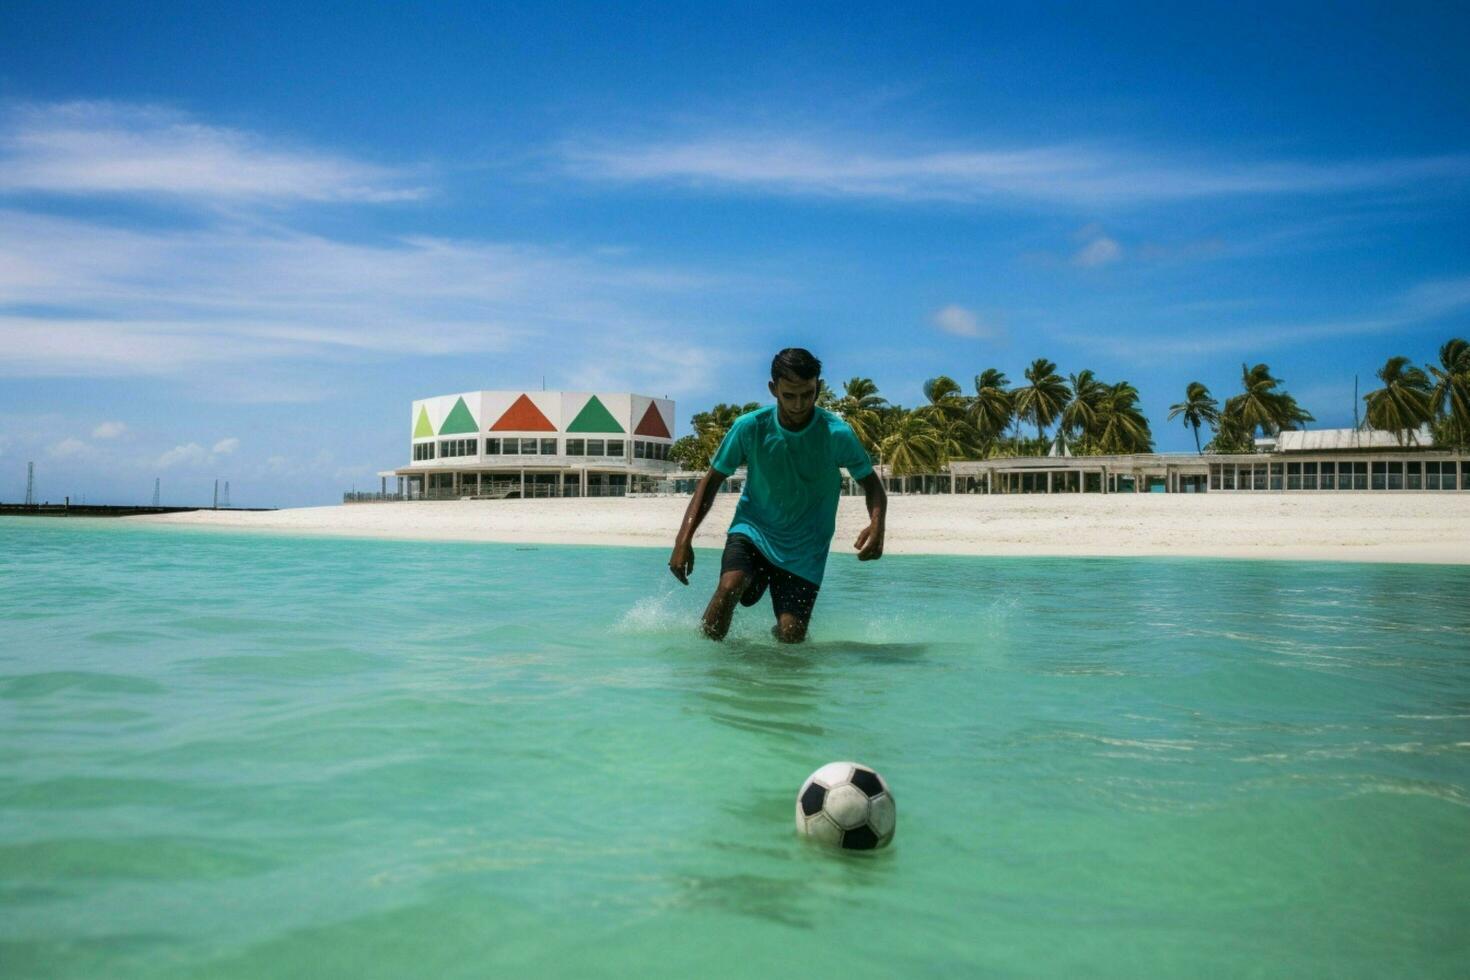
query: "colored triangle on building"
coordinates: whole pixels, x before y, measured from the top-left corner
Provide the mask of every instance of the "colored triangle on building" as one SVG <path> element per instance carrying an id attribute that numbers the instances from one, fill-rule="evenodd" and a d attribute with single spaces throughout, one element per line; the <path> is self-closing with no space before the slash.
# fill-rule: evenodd
<path id="1" fill-rule="evenodd" d="M 594 394 L 568 427 L 567 432 L 588 433 L 621 433 L 625 431 L 599 399 Z"/>
<path id="2" fill-rule="evenodd" d="M 522 394 L 491 427 L 489 431 L 538 431 L 555 432 L 556 428 L 526 395 Z"/>
<path id="3" fill-rule="evenodd" d="M 439 435 L 456 434 L 474 434 L 478 432 L 478 427 L 462 397 L 457 400 L 455 405 L 441 426 Z"/>
<path id="4" fill-rule="evenodd" d="M 427 414 L 426 407 L 421 406 L 419 415 L 414 427 L 412 438 L 427 438 L 435 435 Z"/>
<path id="5" fill-rule="evenodd" d="M 643 417 L 635 429 L 634 435 L 664 438 L 671 438 L 670 433 L 657 407 L 656 403 L 650 402 L 648 408 Z"/>

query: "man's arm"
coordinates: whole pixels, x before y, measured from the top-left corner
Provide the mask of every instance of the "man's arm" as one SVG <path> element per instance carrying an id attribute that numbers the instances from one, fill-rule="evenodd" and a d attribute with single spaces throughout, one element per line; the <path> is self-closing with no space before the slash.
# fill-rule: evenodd
<path id="1" fill-rule="evenodd" d="M 710 467 L 696 487 L 680 526 L 669 562 L 670 571 L 680 582 L 686 585 L 694 567 L 692 540 L 697 529 L 708 512 L 720 487 L 728 475 Z"/>
<path id="2" fill-rule="evenodd" d="M 865 493 L 866 508 L 870 516 L 870 524 L 860 532 L 854 544 L 860 561 L 876 560 L 883 555 L 887 503 L 886 494 L 881 480 L 876 472 L 871 472 L 859 482 Z"/>

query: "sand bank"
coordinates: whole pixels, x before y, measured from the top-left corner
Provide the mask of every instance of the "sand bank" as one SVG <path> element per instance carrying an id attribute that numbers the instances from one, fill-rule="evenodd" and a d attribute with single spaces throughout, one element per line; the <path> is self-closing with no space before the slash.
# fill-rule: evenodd
<path id="1" fill-rule="evenodd" d="M 1470 564 L 1470 492 L 1164 494 L 960 496 L 891 496 L 886 547 L 889 554 L 957 554 L 1011 556 L 1175 556 Z M 670 547 L 688 498 L 660 497 L 381 503 L 332 506 L 253 513 L 207 511 L 124 519 L 161 525 L 299 534 L 431 540 Z M 848 553 L 866 518 L 860 497 L 842 499 L 833 553 Z M 737 498 L 721 494 L 696 540 L 696 546 L 720 548 Z"/>

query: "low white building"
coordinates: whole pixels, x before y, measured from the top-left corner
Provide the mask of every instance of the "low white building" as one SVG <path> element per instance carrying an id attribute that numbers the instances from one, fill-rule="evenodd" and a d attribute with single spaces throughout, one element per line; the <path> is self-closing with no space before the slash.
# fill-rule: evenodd
<path id="1" fill-rule="evenodd" d="M 668 457 L 673 441 L 675 406 L 672 400 L 622 392 L 511 391 L 471 391 L 416 400 L 411 405 L 409 464 L 380 474 L 385 495 L 392 497 L 447 499 L 464 497 L 613 496 L 649 490 L 679 468 Z M 397 493 L 388 493 L 387 479 L 396 479 Z M 372 495 L 352 495 L 348 499 L 371 499 Z"/>

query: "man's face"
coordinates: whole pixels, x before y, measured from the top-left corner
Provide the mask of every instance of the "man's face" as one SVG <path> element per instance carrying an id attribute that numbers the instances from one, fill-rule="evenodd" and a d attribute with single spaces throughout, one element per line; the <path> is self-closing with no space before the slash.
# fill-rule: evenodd
<path id="1" fill-rule="evenodd" d="M 767 385 L 776 398 L 781 418 L 784 423 L 800 425 L 804 423 L 811 417 L 820 385 L 820 379 L 794 380 L 784 377 Z"/>

